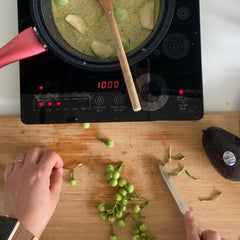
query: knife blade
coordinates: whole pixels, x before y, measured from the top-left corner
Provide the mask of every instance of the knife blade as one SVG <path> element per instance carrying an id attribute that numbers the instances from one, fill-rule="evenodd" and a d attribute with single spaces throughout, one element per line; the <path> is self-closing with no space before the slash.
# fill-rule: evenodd
<path id="1" fill-rule="evenodd" d="M 169 175 L 167 174 L 163 168 L 163 167 L 160 161 L 158 159 L 158 166 L 161 174 L 172 195 L 180 211 L 183 215 L 188 211 L 189 211 L 189 209 L 181 194 L 180 194 L 172 180 L 171 180 Z"/>

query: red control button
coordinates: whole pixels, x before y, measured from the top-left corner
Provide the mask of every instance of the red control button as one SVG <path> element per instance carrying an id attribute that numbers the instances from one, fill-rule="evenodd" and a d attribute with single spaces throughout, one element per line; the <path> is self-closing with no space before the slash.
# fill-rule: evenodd
<path id="1" fill-rule="evenodd" d="M 179 92 L 180 95 L 183 95 L 184 91 L 183 89 L 180 89 Z"/>

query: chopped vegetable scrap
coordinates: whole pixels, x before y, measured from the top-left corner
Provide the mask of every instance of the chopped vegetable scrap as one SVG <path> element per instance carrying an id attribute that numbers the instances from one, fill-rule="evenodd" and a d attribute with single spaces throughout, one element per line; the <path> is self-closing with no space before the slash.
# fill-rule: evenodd
<path id="1" fill-rule="evenodd" d="M 102 142 L 109 148 L 113 147 L 114 145 L 114 141 L 113 140 L 105 139 L 97 139 Z"/>
<path id="2" fill-rule="evenodd" d="M 215 202 L 213 201 L 219 200 L 222 195 L 222 192 L 220 192 L 216 194 L 213 198 L 205 199 L 198 199 L 202 202 Z"/>
<path id="3" fill-rule="evenodd" d="M 161 166 L 165 166 L 164 167 L 168 165 L 168 164 L 171 160 L 171 151 L 172 151 L 170 147 L 169 149 L 168 158 L 166 162 L 161 164 L 163 165 Z"/>
<path id="4" fill-rule="evenodd" d="M 172 152 L 171 148 L 169 149 L 168 158 L 166 162 L 165 161 L 164 167 L 168 165 L 167 164 L 171 161 L 171 152 Z"/>
<path id="5" fill-rule="evenodd" d="M 185 158 L 185 156 L 181 155 L 171 158 L 175 161 L 183 161 Z"/>
<path id="6" fill-rule="evenodd" d="M 112 140 L 108 140 L 106 143 L 106 146 L 109 147 L 109 148 L 114 146 L 114 142 Z"/>
<path id="7" fill-rule="evenodd" d="M 185 169 L 185 173 L 191 178 L 194 180 L 198 180 L 198 178 L 190 174 L 189 171 Z"/>
<path id="8" fill-rule="evenodd" d="M 124 179 L 120 177 L 121 170 L 124 162 L 120 162 L 114 165 L 110 164 L 106 166 L 106 179 L 112 187 L 119 187 L 119 191 L 114 196 L 115 203 L 113 204 L 100 203 L 98 206 L 99 211 L 101 212 L 100 215 L 103 220 L 108 220 L 111 224 L 111 230 L 109 240 L 117 240 L 118 238 L 115 232 L 114 233 L 113 223 L 117 220 L 116 224 L 118 227 L 123 228 L 126 226 L 126 221 L 129 216 L 132 220 L 133 224 L 133 239 L 144 240 L 157 240 L 150 236 L 147 232 L 147 228 L 146 224 L 141 219 L 145 218 L 141 213 L 142 209 L 148 205 L 148 200 L 140 196 L 136 191 L 134 185 L 130 184 Z M 128 212 L 125 213 L 127 207 L 132 201 L 134 204 L 132 207 L 133 215 L 132 213 Z M 135 218 L 133 214 L 135 214 L 137 214 Z"/>
<path id="9" fill-rule="evenodd" d="M 178 154 L 180 155 L 174 157 L 173 155 L 172 157 L 172 150 L 173 149 L 169 148 L 168 159 L 164 162 L 166 163 L 162 163 L 162 166 L 165 167 L 169 164 L 171 160 L 178 161 L 183 161 L 185 158 L 186 157 L 181 154 Z M 181 169 L 175 172 L 169 174 L 169 176 L 179 176 L 183 173 L 185 172 L 188 176 L 194 180 L 198 180 L 198 178 L 193 176 L 189 172 L 186 168 L 187 167 L 182 167 Z"/>
<path id="10" fill-rule="evenodd" d="M 168 165 L 169 164 L 171 160 L 178 161 L 183 161 L 185 158 L 185 156 L 181 155 L 181 154 L 177 156 L 173 157 L 175 156 L 172 156 L 172 150 L 173 149 L 169 148 L 168 159 L 164 162 L 166 163 L 162 163 L 162 167 L 163 165 L 164 167 Z"/>
<path id="11" fill-rule="evenodd" d="M 75 177 L 75 170 L 84 164 L 80 163 L 74 168 L 66 168 L 69 169 L 71 172 L 71 176 L 70 183 L 72 186 L 76 186 L 77 184 L 77 179 Z"/>
<path id="12" fill-rule="evenodd" d="M 90 123 L 84 123 L 82 124 L 83 128 L 84 129 L 88 129 L 90 127 Z"/>
<path id="13" fill-rule="evenodd" d="M 181 154 L 180 154 L 177 156 L 173 157 L 172 154 L 172 150 L 173 149 L 169 148 L 168 157 L 166 161 L 164 163 L 160 161 L 163 167 L 165 167 L 172 161 L 170 160 L 179 161 L 183 161 L 185 158 L 186 157 Z M 169 176 L 174 176 L 172 177 L 179 176 L 184 172 L 188 175 L 187 176 L 194 180 L 198 180 L 200 179 L 196 177 L 191 174 L 190 173 L 186 168 L 186 167 L 182 166 L 181 169 L 171 173 L 169 173 Z M 208 199 L 198 199 L 202 202 L 212 202 L 217 200 L 221 198 L 222 192 L 220 192 L 213 197 L 214 198 Z"/>
<path id="14" fill-rule="evenodd" d="M 169 174 L 169 176 L 178 176 L 185 172 L 186 170 L 185 166 L 184 168 L 183 166 L 181 169 L 175 172 Z"/>
<path id="15" fill-rule="evenodd" d="M 179 176 L 183 173 L 185 172 L 187 175 L 188 176 L 194 180 L 198 180 L 198 178 L 190 174 L 188 170 L 187 171 L 186 167 L 181 167 L 181 169 L 175 172 L 170 173 L 169 176 Z"/>

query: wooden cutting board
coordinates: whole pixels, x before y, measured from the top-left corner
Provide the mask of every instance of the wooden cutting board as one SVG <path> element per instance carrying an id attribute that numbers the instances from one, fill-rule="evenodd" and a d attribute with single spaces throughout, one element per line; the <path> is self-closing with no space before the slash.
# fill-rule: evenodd
<path id="1" fill-rule="evenodd" d="M 94 240 L 108 240 L 110 228 L 109 223 L 101 220 L 97 208 L 99 202 L 112 202 L 117 189 L 110 188 L 105 180 L 105 164 L 112 162 L 124 161 L 124 166 L 122 172 L 122 176 L 135 186 L 140 195 L 149 199 L 150 203 L 143 211 L 151 234 L 160 240 L 186 239 L 183 222 L 183 218 L 162 179 L 158 170 L 156 160 L 160 158 L 163 162 L 167 157 L 169 147 L 171 147 L 173 155 L 183 154 L 186 158 L 182 163 L 193 175 L 201 179 L 196 182 L 184 174 L 173 179 L 189 206 L 193 209 L 201 229 L 213 229 L 219 231 L 225 239 L 238 240 L 240 233 L 240 183 L 228 181 L 220 176 L 214 169 L 206 157 L 201 141 L 202 130 L 214 125 L 221 127 L 235 134 L 240 136 L 240 112 L 213 112 L 206 113 L 204 119 L 199 121 L 169 122 L 109 123 L 91 124 L 90 129 L 84 131 L 81 124 L 47 125 L 23 125 L 17 116 L 0 116 L 0 198 L 2 200 L 3 182 L 3 172 L 7 163 L 14 160 L 17 153 L 22 152 L 33 146 L 40 146 L 49 148 L 58 152 L 62 157 L 66 167 L 74 167 L 79 161 L 85 165 L 76 171 L 78 186 L 72 187 L 69 183 L 70 172 L 64 169 L 64 181 L 62 195 L 55 213 L 41 239 L 46 240 L 62 240 L 71 239 Z M 126 229 L 116 229 L 119 239 L 128 240 L 132 239 L 130 218 Z M 223 192 L 222 196 L 217 202 L 200 202 L 198 198 L 209 198 L 219 191 Z M 97 138 L 108 138 L 114 140 L 115 144 L 114 148 L 108 148 Z M 171 171 L 178 168 L 177 162 L 171 162 L 166 170 Z M 2 213 L 2 203 L 0 199 L 0 208 Z"/>

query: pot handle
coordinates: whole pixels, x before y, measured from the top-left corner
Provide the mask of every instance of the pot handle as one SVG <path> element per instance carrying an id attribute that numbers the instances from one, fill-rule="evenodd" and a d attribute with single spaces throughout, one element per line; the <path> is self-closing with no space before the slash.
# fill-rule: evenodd
<path id="1" fill-rule="evenodd" d="M 16 61 L 30 57 L 41 53 L 47 51 L 47 49 L 43 47 L 43 46 L 37 37 L 35 32 L 33 28 L 31 27 L 30 27 L 20 33 L 4 46 L 0 49 L 0 68 L 1 68 L 7 65 Z"/>

